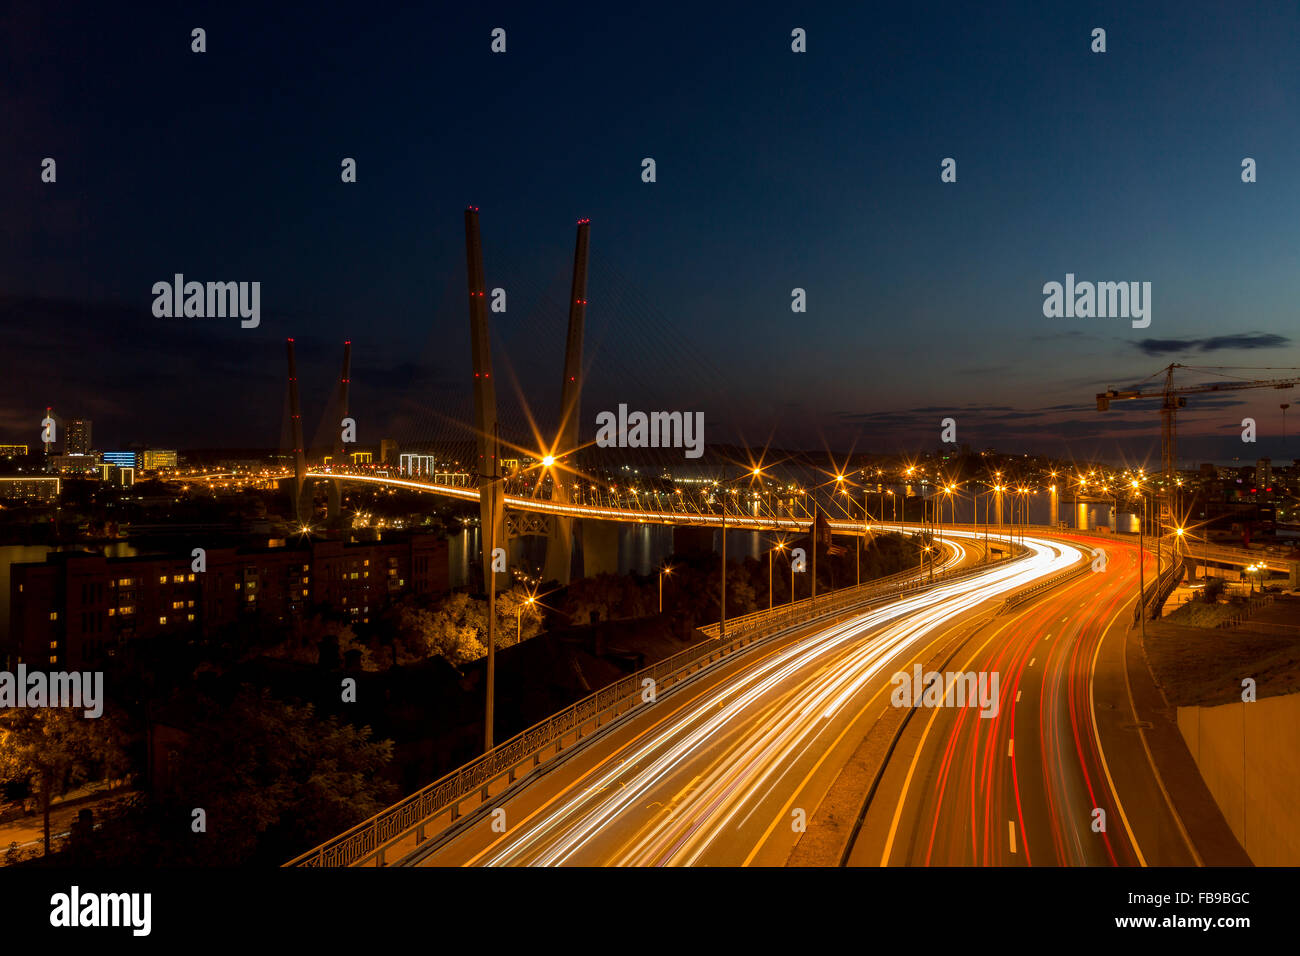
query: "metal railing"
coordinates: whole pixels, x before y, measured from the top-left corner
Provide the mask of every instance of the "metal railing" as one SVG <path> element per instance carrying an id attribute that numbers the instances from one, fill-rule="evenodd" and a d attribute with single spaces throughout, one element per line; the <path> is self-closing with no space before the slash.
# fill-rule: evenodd
<path id="1" fill-rule="evenodd" d="M 1073 567 L 1020 590 L 1007 598 L 999 609 L 998 614 L 1005 613 L 1025 603 L 1034 599 L 1043 593 L 1054 588 L 1060 584 L 1073 579 L 1091 570 L 1092 562 L 1087 557 L 1081 562 L 1077 562 Z"/>
<path id="2" fill-rule="evenodd" d="M 988 570 L 989 563 L 937 572 L 931 577 L 923 573 L 918 579 L 916 569 L 904 572 L 858 586 L 834 591 L 817 598 L 814 606 L 812 597 L 727 620 L 726 627 L 728 636 L 747 633 L 769 627 L 803 622 L 883 599 L 897 597 Z M 699 629 L 713 638 L 720 635 L 721 623 L 714 623 Z"/>
<path id="3" fill-rule="evenodd" d="M 911 585 L 895 579 L 916 575 L 913 571 L 819 597 L 815 605 L 809 599 L 727 621 L 727 638 L 718 637 L 718 624 L 699 629 L 710 638 L 626 676 L 531 727 L 374 816 L 283 865 L 321 867 L 386 864 L 390 856 L 399 860 L 425 843 L 431 837 L 461 817 L 461 803 L 476 796 L 480 806 L 530 773 L 642 704 L 652 703 L 663 693 L 716 662 L 733 657 L 740 650 L 792 628 L 858 606 L 917 591 L 987 570 L 990 564 L 943 572 Z"/>
<path id="4" fill-rule="evenodd" d="M 1262 607 L 1272 604 L 1275 599 L 1275 595 L 1268 594 L 1249 598 L 1244 608 L 1238 613 L 1216 624 L 1215 628 L 1227 628 L 1248 621 L 1253 613 Z M 1300 631 L 1300 627 L 1278 623 L 1266 622 L 1255 622 L 1251 625 L 1253 629 L 1277 629 L 1286 634 L 1293 635 Z"/>

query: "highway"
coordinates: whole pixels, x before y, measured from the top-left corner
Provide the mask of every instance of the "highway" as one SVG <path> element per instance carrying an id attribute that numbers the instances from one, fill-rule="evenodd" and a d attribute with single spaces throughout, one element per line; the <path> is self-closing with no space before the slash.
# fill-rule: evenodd
<path id="1" fill-rule="evenodd" d="M 988 620 L 952 660 L 952 670 L 999 671 L 1005 707 L 988 721 L 963 708 L 935 708 L 914 712 L 868 810 L 848 862 L 853 865 L 1193 865 L 1197 862 L 1151 768 L 1127 698 L 1122 647 L 1131 622 L 1137 582 L 1136 547 L 1116 542 L 1107 545 L 1109 560 L 1105 572 L 1085 574 L 1010 614 Z M 1154 559 L 1148 554 L 1147 581 L 1154 575 Z"/>
<path id="2" fill-rule="evenodd" d="M 975 629 L 993 601 L 1085 559 L 1076 546 L 1028 537 L 1029 556 L 832 623 L 824 623 L 771 641 L 714 668 L 642 711 L 632 713 L 594 741 L 508 797 L 495 811 L 470 815 L 464 824 L 409 856 L 406 865 L 783 865 L 800 836 L 798 817 L 811 818 L 842 767 L 887 703 L 892 674 L 928 658 L 935 647 Z"/>

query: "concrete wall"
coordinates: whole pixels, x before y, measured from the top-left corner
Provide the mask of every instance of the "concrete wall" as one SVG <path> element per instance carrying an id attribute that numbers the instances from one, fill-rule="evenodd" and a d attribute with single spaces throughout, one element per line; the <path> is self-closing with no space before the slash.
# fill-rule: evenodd
<path id="1" fill-rule="evenodd" d="M 1213 707 L 1178 707 L 1178 726 L 1209 789 L 1239 842 L 1257 866 L 1294 866 L 1300 863 L 1300 736 L 1300 693 Z"/>

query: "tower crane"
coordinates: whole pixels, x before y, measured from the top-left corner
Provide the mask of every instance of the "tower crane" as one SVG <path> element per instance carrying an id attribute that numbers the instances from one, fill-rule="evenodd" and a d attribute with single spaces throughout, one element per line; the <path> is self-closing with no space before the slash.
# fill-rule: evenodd
<path id="1" fill-rule="evenodd" d="M 1300 369 L 1294 368 L 1256 369 L 1271 371 L 1296 372 L 1296 376 L 1268 379 L 1246 379 L 1181 386 L 1174 386 L 1174 372 L 1178 370 L 1221 372 L 1230 371 L 1233 367 L 1197 367 L 1174 363 L 1152 376 L 1164 374 L 1163 388 L 1120 390 L 1112 388 L 1096 395 L 1097 411 L 1107 411 L 1112 401 L 1161 398 L 1162 437 L 1161 442 L 1163 485 L 1159 495 L 1160 528 L 1170 525 L 1174 517 L 1170 494 L 1176 483 L 1176 412 L 1185 406 L 1187 395 L 1261 388 L 1290 389 L 1300 385 Z"/>

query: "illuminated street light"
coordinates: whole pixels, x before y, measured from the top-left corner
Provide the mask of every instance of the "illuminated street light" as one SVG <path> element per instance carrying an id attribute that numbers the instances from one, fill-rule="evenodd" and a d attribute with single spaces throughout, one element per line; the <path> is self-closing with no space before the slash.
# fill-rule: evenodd
<path id="1" fill-rule="evenodd" d="M 665 576 L 671 573 L 672 569 L 670 566 L 666 566 L 661 569 L 659 576 L 659 613 L 663 614 L 663 581 Z"/>

